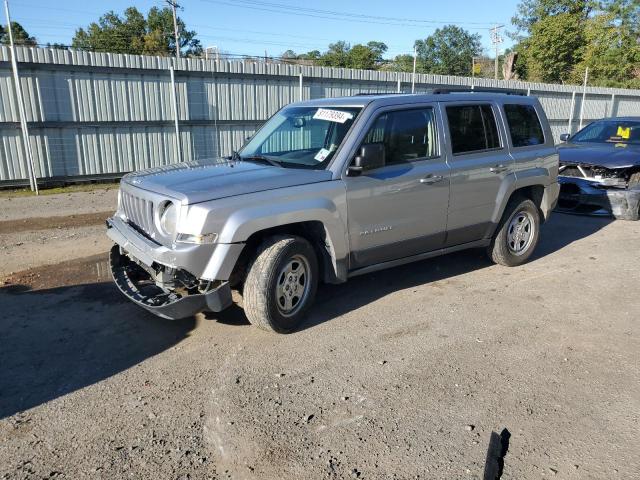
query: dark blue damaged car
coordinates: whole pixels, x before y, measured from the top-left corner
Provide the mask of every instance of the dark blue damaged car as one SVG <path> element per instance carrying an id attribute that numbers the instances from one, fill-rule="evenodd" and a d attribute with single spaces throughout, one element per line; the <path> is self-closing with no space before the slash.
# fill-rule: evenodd
<path id="1" fill-rule="evenodd" d="M 640 216 L 640 117 L 621 117 L 598 120 L 590 124 L 572 136 L 565 134 L 561 136 L 562 144 L 558 146 L 560 166 L 558 179 L 561 187 L 558 205 L 558 210 L 566 212 L 599 215 L 609 215 L 618 219 L 631 220 L 638 220 Z"/>

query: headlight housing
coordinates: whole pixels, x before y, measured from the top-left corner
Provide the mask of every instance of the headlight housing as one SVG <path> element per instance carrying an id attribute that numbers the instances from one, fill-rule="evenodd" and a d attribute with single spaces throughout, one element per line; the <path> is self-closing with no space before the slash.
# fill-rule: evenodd
<path id="1" fill-rule="evenodd" d="M 160 215 L 160 219 L 159 223 L 162 233 L 168 236 L 174 235 L 176 231 L 178 216 L 178 210 L 176 206 L 171 202 L 166 202 L 161 206 Z"/>

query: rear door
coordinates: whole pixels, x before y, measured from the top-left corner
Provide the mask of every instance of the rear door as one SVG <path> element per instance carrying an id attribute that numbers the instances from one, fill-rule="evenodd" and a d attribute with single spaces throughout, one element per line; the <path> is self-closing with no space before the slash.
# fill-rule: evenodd
<path id="1" fill-rule="evenodd" d="M 548 127 L 546 132 L 540 119 L 544 114 L 540 107 L 532 104 L 518 103 L 504 101 L 502 108 L 504 113 L 508 135 L 510 142 L 510 150 L 516 164 L 518 173 L 527 170 L 533 170 L 541 167 L 546 168 L 555 161 L 549 159 L 557 154 L 553 141 L 552 135 Z M 544 122 L 546 126 L 549 122 Z"/>
<path id="2" fill-rule="evenodd" d="M 444 243 L 449 192 L 449 168 L 440 147 L 442 131 L 435 103 L 401 108 L 397 106 L 379 109 L 371 118 L 358 145 L 373 143 L 383 143 L 387 164 L 380 168 L 363 172 L 360 176 L 344 176 L 347 191 L 348 231 L 351 253 L 350 269 L 405 257 L 440 248 Z"/>
<path id="3" fill-rule="evenodd" d="M 507 176 L 513 174 L 515 163 L 508 151 L 502 121 L 497 106 L 491 102 L 476 101 L 478 102 L 455 102 L 442 104 L 443 116 L 447 126 L 449 139 L 447 146 L 448 163 L 451 168 L 451 181 L 446 246 L 453 246 L 475 241 L 486 237 L 493 231 L 492 216 L 498 204 L 500 187 Z"/>

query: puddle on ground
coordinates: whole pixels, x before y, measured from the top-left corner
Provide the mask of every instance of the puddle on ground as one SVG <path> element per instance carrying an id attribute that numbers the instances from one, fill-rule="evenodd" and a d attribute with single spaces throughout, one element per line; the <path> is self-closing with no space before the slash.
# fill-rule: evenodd
<path id="1" fill-rule="evenodd" d="M 111 211 L 100 212 L 65 216 L 35 217 L 23 219 L 0 221 L 0 234 L 7 234 L 28 231 L 35 231 L 53 229 L 62 229 L 100 225 L 104 224 L 105 220 L 114 213 Z"/>
<path id="2" fill-rule="evenodd" d="M 18 293 L 29 290 L 33 291 L 68 286 L 97 283 L 111 281 L 108 253 L 61 262 L 57 264 L 37 267 L 14 273 L 4 278 L 0 283 L 0 290 L 9 293 Z"/>

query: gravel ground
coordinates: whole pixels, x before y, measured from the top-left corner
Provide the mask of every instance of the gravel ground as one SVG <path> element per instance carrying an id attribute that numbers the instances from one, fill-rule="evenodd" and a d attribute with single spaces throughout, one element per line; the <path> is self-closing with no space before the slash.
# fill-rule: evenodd
<path id="1" fill-rule="evenodd" d="M 222 313 L 173 322 L 154 317 L 124 300 L 107 278 L 104 250 L 96 244 L 93 256 L 13 274 L 0 291 L 0 455 L 0 478 L 190 478 L 279 479 L 316 478 L 482 478 L 491 432 L 503 433 L 503 478 L 634 479 L 640 469 L 639 294 L 640 224 L 557 214 L 543 229 L 541 243 L 532 263 L 513 269 L 489 264 L 479 251 L 463 252 L 354 279 L 345 285 L 321 287 L 314 312 L 299 333 L 276 336 L 249 326 L 237 305 Z"/>
<path id="2" fill-rule="evenodd" d="M 98 188 L 94 190 L 83 192 L 73 192 L 61 194 L 33 196 L 4 197 L 0 199 L 2 206 L 0 213 L 0 221 L 15 220 L 36 217 L 66 216 L 99 212 L 109 210 L 111 206 L 115 207 L 117 200 L 117 187 Z"/>
<path id="3" fill-rule="evenodd" d="M 100 188 L 92 191 L 67 193 L 63 194 L 5 198 L 0 199 L 2 206 L 0 210 L 0 254 L 3 260 L 0 264 L 0 281 L 18 271 L 43 265 L 49 265 L 64 261 L 92 255 L 107 251 L 111 242 L 105 235 L 104 221 L 117 207 L 117 188 L 104 189 Z"/>

